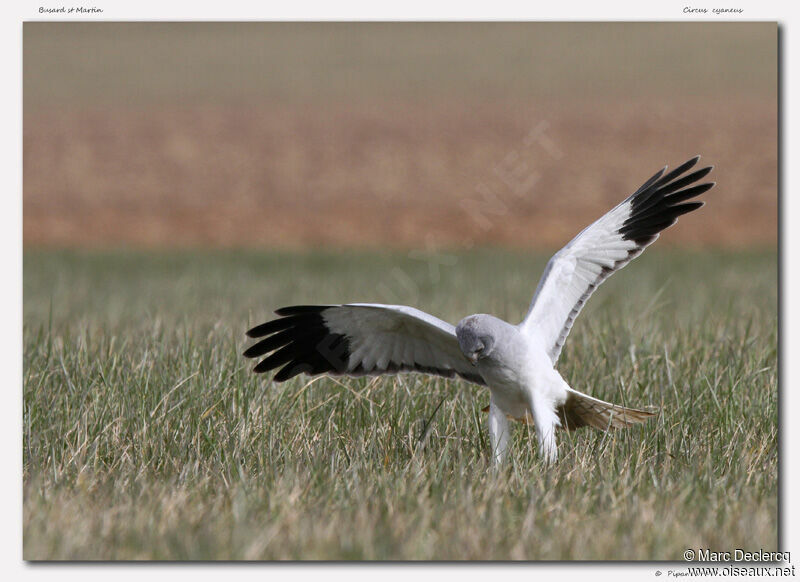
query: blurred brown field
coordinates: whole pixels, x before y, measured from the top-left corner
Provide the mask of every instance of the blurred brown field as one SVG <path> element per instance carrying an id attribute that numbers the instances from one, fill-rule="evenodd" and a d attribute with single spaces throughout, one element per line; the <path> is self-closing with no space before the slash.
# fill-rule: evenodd
<path id="1" fill-rule="evenodd" d="M 675 165 L 696 154 L 715 166 L 716 188 L 706 195 L 708 206 L 672 229 L 660 244 L 748 247 L 777 245 L 778 197 L 777 26 L 773 23 L 702 24 L 434 23 L 27 23 L 24 27 L 24 244 L 29 247 L 244 247 L 269 248 L 470 246 L 557 247 L 628 194 L 665 163 Z"/>

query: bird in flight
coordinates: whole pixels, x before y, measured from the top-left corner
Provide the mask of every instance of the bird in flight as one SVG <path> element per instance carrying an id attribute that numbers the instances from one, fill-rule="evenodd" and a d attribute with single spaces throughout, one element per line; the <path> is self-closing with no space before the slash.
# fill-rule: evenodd
<path id="1" fill-rule="evenodd" d="M 312 376 L 322 374 L 357 376 L 418 372 L 448 377 L 457 376 L 491 390 L 488 421 L 493 461 L 501 464 L 507 454 L 510 434 L 509 419 L 534 424 L 540 454 L 548 464 L 557 460 L 556 429 L 571 430 L 586 426 L 602 430 L 622 428 L 644 422 L 655 413 L 621 406 L 591 397 L 570 387 L 555 367 L 568 333 L 588 298 L 603 281 L 634 259 L 680 216 L 699 208 L 705 203 L 692 199 L 712 188 L 713 182 L 696 184 L 712 170 L 712 166 L 686 173 L 699 161 L 699 155 L 667 173 L 667 167 L 656 173 L 631 195 L 584 230 L 548 261 L 523 322 L 515 325 L 488 314 L 468 315 L 455 326 L 412 307 L 366 303 L 291 306 L 275 310 L 277 318 L 252 328 L 246 334 L 259 340 L 243 353 L 248 358 L 264 358 L 253 368 L 257 374 L 278 369 L 273 379 L 280 383 L 302 373 Z"/>

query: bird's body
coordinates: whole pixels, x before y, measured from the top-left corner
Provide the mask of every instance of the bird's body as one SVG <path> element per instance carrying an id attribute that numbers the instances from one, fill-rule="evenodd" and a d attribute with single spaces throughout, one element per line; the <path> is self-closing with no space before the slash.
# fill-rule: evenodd
<path id="1" fill-rule="evenodd" d="M 567 401 L 567 385 L 547 357 L 542 347 L 533 342 L 525 341 L 523 334 L 515 328 L 515 334 L 521 347 L 514 350 L 515 356 L 508 363 L 519 368 L 515 374 L 507 374 L 505 366 L 486 358 L 477 364 L 491 391 L 490 408 L 490 432 L 493 454 L 500 463 L 506 455 L 510 429 L 507 419 L 522 419 L 531 418 L 536 429 L 540 450 L 547 461 L 555 461 L 557 457 L 555 430 L 561 424 L 557 413 Z"/>
<path id="2" fill-rule="evenodd" d="M 699 208 L 703 202 L 685 202 L 713 187 L 713 182 L 686 187 L 711 172 L 710 167 L 680 177 L 697 162 L 699 155 L 665 176 L 666 168 L 657 173 L 633 194 L 578 235 L 548 262 L 525 319 L 516 326 L 486 313 L 467 316 L 454 326 L 412 307 L 368 303 L 287 307 L 275 311 L 281 317 L 248 330 L 248 336 L 261 339 L 245 351 L 246 357 L 261 357 L 273 352 L 253 368 L 257 373 L 280 368 L 273 379 L 281 382 L 301 373 L 316 374 L 374 375 L 416 371 L 448 377 L 455 375 L 490 389 L 489 423 L 493 459 L 499 463 L 506 457 L 510 436 L 509 418 L 534 424 L 541 454 L 548 463 L 557 460 L 556 429 L 572 430 L 586 425 L 603 430 L 639 424 L 655 414 L 602 401 L 572 389 L 555 368 L 562 347 L 574 321 L 590 294 L 610 275 L 634 259 L 682 214 Z"/>

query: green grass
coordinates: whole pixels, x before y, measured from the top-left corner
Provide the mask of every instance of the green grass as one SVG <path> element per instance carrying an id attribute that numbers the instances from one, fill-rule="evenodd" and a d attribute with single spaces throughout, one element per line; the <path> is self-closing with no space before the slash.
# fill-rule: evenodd
<path id="1" fill-rule="evenodd" d="M 560 437 L 558 466 L 545 468 L 535 455 L 535 437 L 518 427 L 510 465 L 498 474 L 490 469 L 485 414 L 488 392 L 464 382 L 410 375 L 373 379 L 297 378 L 280 386 L 254 374 L 240 354 L 246 345 L 243 332 L 284 304 L 369 300 L 410 303 L 453 322 L 472 312 L 491 312 L 517 322 L 522 317 L 547 256 L 487 250 L 454 255 L 449 266 L 388 254 L 125 253 L 27 252 L 24 259 L 24 559 L 557 559 L 680 560 L 684 548 L 777 550 L 777 254 L 661 251 L 656 247 L 606 283 L 589 302 L 567 341 L 559 368 L 572 387 L 621 404 L 661 407 L 662 414 L 642 428 L 606 434 L 586 429 Z"/>

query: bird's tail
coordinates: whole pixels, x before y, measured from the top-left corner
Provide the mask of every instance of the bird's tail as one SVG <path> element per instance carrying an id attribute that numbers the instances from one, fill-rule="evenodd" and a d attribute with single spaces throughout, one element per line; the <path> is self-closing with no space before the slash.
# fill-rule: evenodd
<path id="1" fill-rule="evenodd" d="M 568 394 L 566 402 L 557 409 L 561 429 L 572 430 L 586 426 L 602 430 L 621 428 L 625 428 L 642 423 L 655 416 L 656 412 L 630 408 L 617 405 L 597 399 L 567 387 Z M 534 421 L 531 412 L 527 411 L 523 417 L 508 416 L 509 419 L 526 424 L 533 425 Z M 489 406 L 482 410 L 488 412 Z"/>
<path id="2" fill-rule="evenodd" d="M 655 416 L 654 412 L 625 407 L 600 400 L 568 388 L 568 396 L 566 401 L 558 411 L 562 426 L 565 430 L 570 430 L 584 426 L 588 426 L 603 430 L 611 428 L 625 428 L 642 423 Z"/>

